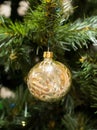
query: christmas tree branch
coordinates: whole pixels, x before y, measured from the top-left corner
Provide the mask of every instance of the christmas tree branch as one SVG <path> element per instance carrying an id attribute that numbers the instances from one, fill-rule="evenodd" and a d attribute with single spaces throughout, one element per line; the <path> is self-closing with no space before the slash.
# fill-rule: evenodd
<path id="1" fill-rule="evenodd" d="M 96 77 L 97 79 L 97 60 L 95 60 L 97 56 L 93 57 L 89 56 L 89 54 L 83 58 L 85 59 L 83 61 L 81 58 L 80 62 L 81 64 L 79 65 L 81 65 L 79 69 L 76 71 L 74 71 L 73 76 L 74 80 L 76 80 L 76 83 L 79 85 L 75 87 L 79 87 L 80 92 L 82 93 L 81 97 L 83 97 L 82 99 L 86 100 L 89 104 L 91 107 L 97 108 L 97 102 L 96 104 L 97 100 L 97 89 L 96 91 L 97 82 Z"/>
<path id="2" fill-rule="evenodd" d="M 92 41 L 90 42 L 95 43 L 97 44 L 96 36 L 97 34 L 97 16 L 92 16 L 94 17 L 87 18 L 82 21 L 80 20 L 75 21 L 74 23 L 66 24 L 62 26 L 59 26 L 55 28 L 56 36 L 57 40 L 59 45 L 57 45 L 64 48 L 62 49 L 73 48 L 75 50 L 79 48 L 81 48 L 85 46 L 88 47 L 89 42 Z"/>

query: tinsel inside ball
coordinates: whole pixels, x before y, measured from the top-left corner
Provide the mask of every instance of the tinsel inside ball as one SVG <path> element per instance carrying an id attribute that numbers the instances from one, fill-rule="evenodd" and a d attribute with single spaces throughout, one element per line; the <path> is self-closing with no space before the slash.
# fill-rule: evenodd
<path id="1" fill-rule="evenodd" d="M 66 95 L 69 90 L 71 83 L 71 75 L 70 71 L 66 66 L 59 62 L 52 59 L 53 53 L 51 52 L 44 52 L 44 60 L 34 66 L 30 71 L 28 75 L 27 82 L 28 88 L 33 96 L 40 100 L 49 102 L 53 102 L 58 100 L 62 98 L 62 97 Z"/>

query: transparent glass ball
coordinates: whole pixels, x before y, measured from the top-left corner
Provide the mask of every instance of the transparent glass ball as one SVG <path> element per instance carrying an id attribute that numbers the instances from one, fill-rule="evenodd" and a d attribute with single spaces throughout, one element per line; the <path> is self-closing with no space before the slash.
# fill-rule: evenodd
<path id="1" fill-rule="evenodd" d="M 34 66 L 30 71 L 27 78 L 27 82 L 28 88 L 32 95 L 38 99 L 43 100 L 41 101 L 46 101 L 51 102 L 56 101 L 60 99 L 64 96 L 66 95 L 70 88 L 71 82 L 71 73 L 69 69 L 63 64 L 59 62 L 52 59 L 53 55 L 53 53 L 51 52 L 44 52 L 44 60 Z"/>

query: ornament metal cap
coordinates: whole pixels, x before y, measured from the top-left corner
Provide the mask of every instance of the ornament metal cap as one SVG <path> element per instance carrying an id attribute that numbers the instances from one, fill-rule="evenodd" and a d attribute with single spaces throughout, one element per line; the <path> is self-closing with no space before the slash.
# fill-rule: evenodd
<path id="1" fill-rule="evenodd" d="M 52 58 L 53 56 L 53 52 L 47 51 L 46 51 L 43 53 L 43 57 L 46 58 Z"/>

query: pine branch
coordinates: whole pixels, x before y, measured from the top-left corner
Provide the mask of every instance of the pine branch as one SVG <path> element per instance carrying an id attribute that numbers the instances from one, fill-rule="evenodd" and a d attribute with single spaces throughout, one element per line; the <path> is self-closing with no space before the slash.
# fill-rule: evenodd
<path id="1" fill-rule="evenodd" d="M 7 72 L 12 65 L 14 69 L 18 69 L 22 68 L 22 64 L 24 65 L 26 62 L 29 66 L 30 61 L 29 60 L 29 53 L 31 49 L 30 50 L 29 44 L 25 43 L 29 41 L 28 38 L 26 41 L 27 34 L 28 36 L 28 29 L 25 24 L 24 26 L 24 24 L 20 22 L 16 22 L 14 23 L 10 20 L 3 19 L 1 16 L 0 36 L 0 48 L 2 51 L 0 53 L 0 58 L 4 58 L 2 59 L 0 59 L 2 61 L 1 64 L 5 64 L 5 69 Z M 24 56 L 25 54 L 25 58 Z"/>
<path id="2" fill-rule="evenodd" d="M 87 58 L 87 55 L 83 61 L 81 60 L 82 65 L 80 67 L 78 71 L 73 73 L 74 75 L 73 77 L 75 78 L 73 79 L 77 81 L 75 82 L 79 85 L 75 87 L 79 87 L 80 92 L 82 93 L 81 97 L 82 99 L 87 101 L 87 102 L 90 106 L 91 107 L 97 108 L 97 102 L 96 104 L 97 100 L 97 88 L 96 90 L 97 82 L 96 78 L 97 76 L 97 60 L 95 60 L 97 56 L 95 57 L 90 57 L 89 54 Z"/>
<path id="3" fill-rule="evenodd" d="M 90 42 L 97 44 L 96 36 L 97 34 L 97 16 L 92 16 L 92 17 L 84 19 L 83 21 L 79 20 L 78 20 L 73 23 L 62 25 L 64 26 L 59 26 L 55 28 L 56 38 L 57 44 L 60 48 L 61 47 L 66 50 L 72 48 L 75 50 L 77 50 L 79 48 L 83 48 L 85 46 L 87 48 Z"/>

